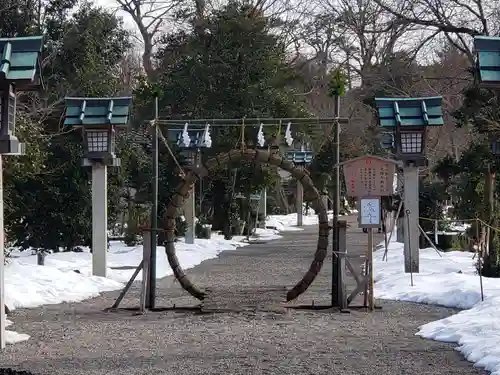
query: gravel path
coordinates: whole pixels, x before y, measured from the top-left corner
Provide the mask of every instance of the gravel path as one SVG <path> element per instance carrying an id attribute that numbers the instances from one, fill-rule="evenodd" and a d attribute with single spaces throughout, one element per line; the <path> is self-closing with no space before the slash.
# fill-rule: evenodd
<path id="1" fill-rule="evenodd" d="M 16 310 L 11 316 L 17 331 L 33 335 L 29 341 L 8 347 L 0 356 L 0 366 L 20 367 L 38 374 L 57 375 L 62 374 L 81 375 L 102 374 L 117 375 L 164 374 L 181 375 L 240 374 L 299 375 L 303 374 L 358 375 L 434 375 L 487 374 L 476 369 L 453 349 L 453 345 L 424 340 L 414 335 L 419 325 L 451 315 L 456 310 L 439 307 L 383 301 L 377 302 L 384 309 L 370 314 L 356 310 L 350 314 L 333 313 L 325 311 L 290 310 L 285 314 L 259 312 L 202 314 L 186 311 L 150 312 L 142 316 L 124 310 L 114 313 L 105 313 L 102 309 L 111 306 L 117 291 L 82 303 L 56 305 L 33 309 Z M 307 227 L 305 231 L 286 233 L 282 240 L 222 253 L 219 258 L 204 262 L 187 273 L 203 286 L 211 286 L 228 290 L 247 285 L 291 285 L 300 278 L 309 265 L 316 241 L 315 228 Z M 171 278 L 165 278 L 159 284 L 158 306 L 193 306 L 198 302 L 185 294 Z M 329 279 L 331 266 L 329 257 L 320 276 L 297 303 L 328 303 Z M 350 253 L 362 254 L 367 238 L 357 229 L 349 230 L 348 247 Z M 136 285 L 125 301 L 124 305 L 137 306 L 138 289 Z"/>

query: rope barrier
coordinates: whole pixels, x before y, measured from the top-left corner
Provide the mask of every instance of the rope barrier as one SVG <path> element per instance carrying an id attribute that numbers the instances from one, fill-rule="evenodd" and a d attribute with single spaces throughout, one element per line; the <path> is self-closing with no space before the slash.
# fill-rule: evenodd
<path id="1" fill-rule="evenodd" d="M 475 221 L 479 219 L 458 219 L 454 220 L 448 219 L 435 219 L 431 218 L 419 217 L 420 220 L 434 221 L 443 222 L 466 222 Z"/>
<path id="2" fill-rule="evenodd" d="M 471 219 L 458 219 L 454 220 L 448 219 L 435 219 L 431 218 L 419 217 L 420 220 L 423 220 L 436 222 L 449 222 L 453 223 L 462 222 L 478 222 L 485 226 L 498 232 L 500 232 L 500 228 L 494 227 L 489 224 L 481 219 L 477 218 Z"/>
<path id="3" fill-rule="evenodd" d="M 477 221 L 481 223 L 485 226 L 488 227 L 493 230 L 497 232 L 500 232 L 500 228 L 498 228 L 494 227 L 480 219 L 476 219 Z"/>

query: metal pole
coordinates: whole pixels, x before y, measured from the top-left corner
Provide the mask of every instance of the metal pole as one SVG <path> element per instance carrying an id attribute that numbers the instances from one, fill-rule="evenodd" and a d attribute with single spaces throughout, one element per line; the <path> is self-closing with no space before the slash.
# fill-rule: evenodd
<path id="1" fill-rule="evenodd" d="M 333 220 L 332 243 L 332 306 L 336 306 L 339 299 L 340 289 L 343 285 L 339 285 L 338 278 L 340 270 L 339 268 L 340 264 L 338 256 L 339 252 L 339 242 L 338 237 L 339 233 L 338 228 L 338 217 L 340 209 L 340 168 L 338 164 L 340 161 L 340 144 L 339 140 L 340 132 L 340 126 L 339 122 L 340 112 L 340 96 L 335 96 L 334 107 L 334 114 L 335 118 L 334 123 L 335 128 L 334 131 L 334 141 L 335 153 L 334 164 L 335 162 L 334 180 L 333 205 Z"/>
<path id="2" fill-rule="evenodd" d="M 406 210 L 406 221 L 409 228 L 410 225 L 410 218 L 411 214 L 410 210 Z M 410 266 L 409 269 L 411 284 L 412 288 L 414 286 L 413 281 L 413 267 Z M 408 254 L 409 258 L 409 262 L 411 266 L 412 263 L 412 254 L 410 250 Z M 412 246 L 411 245 L 411 237 L 410 239 L 408 235 L 407 242 L 408 240 L 408 247 Z M 405 268 L 406 266 L 406 258 L 405 260 Z M 406 257 L 406 252 L 405 255 Z"/>
<path id="3" fill-rule="evenodd" d="M 405 221 L 404 236 L 405 234 L 404 249 L 405 273 L 419 273 L 419 205 L 419 192 L 418 167 L 412 166 L 404 166 L 404 206 L 407 217 Z"/>
<path id="4" fill-rule="evenodd" d="M 158 97 L 155 97 L 155 117 L 152 141 L 153 161 L 152 195 L 151 222 L 151 238 L 150 236 L 151 246 L 148 290 L 148 296 L 146 304 L 146 308 L 151 309 L 155 307 L 156 287 L 156 265 L 157 243 L 158 213 L 158 189 L 159 167 L 158 133 L 157 121 L 159 109 Z"/>
<path id="5" fill-rule="evenodd" d="M 107 249 L 108 245 L 107 236 L 107 166 L 97 163 L 93 163 L 92 166 L 92 274 L 95 276 L 106 277 L 107 265 Z"/>
<path id="6" fill-rule="evenodd" d="M 4 271 L 4 213 L 3 190 L 3 174 L 2 159 L 2 155 L 0 155 L 0 350 L 4 349 L 6 344 L 5 335 L 6 324 L 5 305 L 5 293 L 4 280 L 5 276 Z"/>

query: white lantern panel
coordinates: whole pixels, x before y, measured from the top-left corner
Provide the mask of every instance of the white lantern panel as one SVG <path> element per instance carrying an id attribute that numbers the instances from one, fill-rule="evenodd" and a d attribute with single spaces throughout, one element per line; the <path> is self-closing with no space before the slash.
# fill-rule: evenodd
<path id="1" fill-rule="evenodd" d="M 87 130 L 86 133 L 87 138 L 88 152 L 108 152 L 108 130 Z"/>
<path id="2" fill-rule="evenodd" d="M 16 96 L 14 92 L 12 90 L 12 86 L 10 86 L 10 89 L 8 103 L 8 134 L 10 135 L 14 135 L 15 124 L 16 114 Z"/>
<path id="3" fill-rule="evenodd" d="M 401 140 L 401 154 L 422 154 L 422 138 L 423 134 L 420 132 L 400 132 Z"/>

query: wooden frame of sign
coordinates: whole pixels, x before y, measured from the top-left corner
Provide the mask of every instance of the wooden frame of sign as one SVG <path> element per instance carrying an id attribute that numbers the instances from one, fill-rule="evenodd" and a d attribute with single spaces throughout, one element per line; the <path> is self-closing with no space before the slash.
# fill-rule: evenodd
<path id="1" fill-rule="evenodd" d="M 346 195 L 352 197 L 371 197 L 392 196 L 394 189 L 393 184 L 396 165 L 401 163 L 394 160 L 382 158 L 377 156 L 369 155 L 348 160 L 337 165 L 342 166 L 346 184 Z"/>
<path id="2" fill-rule="evenodd" d="M 346 300 L 348 307 L 356 296 L 360 293 L 364 291 L 364 307 L 368 307 L 371 311 L 375 308 L 374 297 L 373 256 L 373 228 L 379 228 L 382 226 L 381 203 L 381 196 L 391 196 L 394 190 L 393 185 L 396 166 L 401 162 L 372 155 L 366 155 L 337 164 L 337 166 L 342 166 L 346 184 L 346 195 L 352 197 L 358 197 L 358 223 L 359 227 L 368 229 L 368 240 L 365 265 L 365 273 L 358 275 L 350 264 L 345 249 L 339 249 L 339 259 L 345 259 L 345 265 L 350 268 L 351 273 L 355 279 L 357 285 Z M 344 277 L 342 271 L 339 283 L 345 287 Z"/>
<path id="3" fill-rule="evenodd" d="M 381 201 L 380 197 L 364 197 L 358 199 L 358 224 L 360 228 L 379 228 L 382 226 L 381 207 Z"/>

